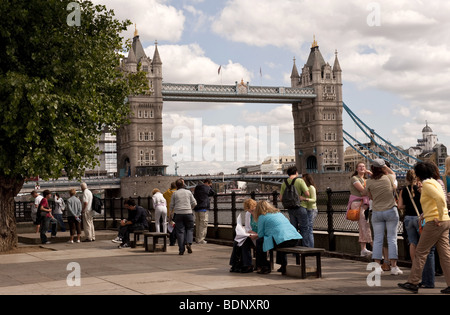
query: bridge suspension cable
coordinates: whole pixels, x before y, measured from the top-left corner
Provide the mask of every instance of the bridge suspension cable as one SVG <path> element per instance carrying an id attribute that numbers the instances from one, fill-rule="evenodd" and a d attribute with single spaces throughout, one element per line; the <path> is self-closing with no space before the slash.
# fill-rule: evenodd
<path id="1" fill-rule="evenodd" d="M 357 140 L 344 130 L 344 140 L 357 152 L 365 158 L 372 161 L 372 158 L 362 152 L 353 145 L 345 137 L 348 137 L 361 148 L 361 147 L 370 152 L 378 158 L 384 159 L 402 170 L 406 169 L 410 169 L 414 166 L 409 163 L 409 160 L 419 162 L 420 160 L 412 156 L 403 150 L 386 140 L 368 126 L 344 103 L 343 106 L 345 110 L 356 125 L 371 141 L 375 146 L 385 153 L 385 155 L 381 155 L 368 147 Z"/>

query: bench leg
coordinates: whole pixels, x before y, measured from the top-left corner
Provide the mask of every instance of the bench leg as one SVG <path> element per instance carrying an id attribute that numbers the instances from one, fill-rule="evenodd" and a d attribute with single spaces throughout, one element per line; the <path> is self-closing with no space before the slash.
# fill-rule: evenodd
<path id="1" fill-rule="evenodd" d="M 148 244 L 148 237 L 144 235 L 144 247 L 145 251 L 149 252 L 147 251 L 149 251 Z"/>
<path id="2" fill-rule="evenodd" d="M 164 243 L 163 248 L 163 252 L 167 252 L 167 236 L 164 236 L 163 239 Z"/>
<path id="3" fill-rule="evenodd" d="M 316 264 L 317 268 L 316 273 L 317 278 L 322 278 L 321 261 L 321 256 L 322 255 L 318 254 L 316 256 Z"/>
<path id="4" fill-rule="evenodd" d="M 306 255 L 300 255 L 301 257 L 301 275 L 302 279 L 306 279 Z"/>

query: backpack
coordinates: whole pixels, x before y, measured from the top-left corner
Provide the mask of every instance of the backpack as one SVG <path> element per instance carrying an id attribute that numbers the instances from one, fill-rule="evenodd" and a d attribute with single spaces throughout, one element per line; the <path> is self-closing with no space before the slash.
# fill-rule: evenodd
<path id="1" fill-rule="evenodd" d="M 95 212 L 100 213 L 102 212 L 103 203 L 101 199 L 95 195 L 93 195 L 92 208 Z"/>
<path id="2" fill-rule="evenodd" d="M 285 183 L 286 187 L 283 194 L 282 199 L 282 203 L 284 208 L 287 209 L 291 209 L 299 206 L 300 204 L 300 198 L 296 188 L 294 184 L 297 178 L 293 179 L 291 184 L 288 183 L 287 179 L 285 179 Z"/>

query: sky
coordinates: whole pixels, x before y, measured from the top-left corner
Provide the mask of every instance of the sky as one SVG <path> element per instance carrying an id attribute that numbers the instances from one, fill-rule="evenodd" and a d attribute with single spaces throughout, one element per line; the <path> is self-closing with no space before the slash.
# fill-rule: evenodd
<path id="1" fill-rule="evenodd" d="M 332 0 L 94 0 L 114 10 L 117 18 L 121 20 L 128 19 L 135 23 L 148 56 L 152 58 L 156 39 L 163 64 L 163 79 L 165 83 L 214 84 L 232 85 L 241 80 L 255 86 L 290 86 L 290 76 L 295 58 L 299 73 L 306 62 L 315 36 L 325 61 L 333 65 L 336 49 L 343 74 L 343 100 L 357 116 L 384 138 L 396 145 L 408 148 L 417 144 L 427 121 L 442 144 L 450 146 L 450 88 L 450 18 L 450 0 L 398 0 L 394 1 Z M 168 173 L 174 174 L 177 161 L 179 175 L 200 174 L 235 173 L 238 167 L 261 163 L 266 154 L 294 155 L 294 141 L 291 105 L 200 103 L 166 103 L 164 105 L 163 125 L 164 133 L 164 164 L 168 166 Z M 180 147 L 188 137 L 179 132 L 180 127 L 191 131 L 192 143 L 199 130 L 203 140 L 200 146 L 200 157 L 195 161 L 188 161 L 186 153 Z M 369 142 L 345 113 L 343 129 L 362 142 Z M 241 127 L 248 131 L 246 137 L 227 138 L 225 129 Z M 245 145 L 247 153 L 244 157 L 227 158 L 233 147 Z M 218 139 L 226 142 L 222 160 L 217 152 Z M 134 24 L 122 37 L 133 38 Z M 250 154 L 255 143 L 259 145 L 258 154 Z M 193 153 L 190 160 L 196 160 Z"/>

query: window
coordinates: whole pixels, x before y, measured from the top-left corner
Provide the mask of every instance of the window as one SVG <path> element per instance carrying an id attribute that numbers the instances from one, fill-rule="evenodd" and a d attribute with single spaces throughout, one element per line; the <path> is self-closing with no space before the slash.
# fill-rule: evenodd
<path id="1" fill-rule="evenodd" d="M 144 135 L 144 141 L 149 141 L 149 133 L 145 132 Z"/>
<path id="2" fill-rule="evenodd" d="M 150 141 L 155 141 L 155 133 L 154 132 L 150 132 Z"/>
<path id="3" fill-rule="evenodd" d="M 152 110 L 154 109 L 150 110 L 150 118 L 154 118 L 154 110 Z"/>
<path id="4" fill-rule="evenodd" d="M 148 118 L 148 113 L 145 109 L 144 114 L 144 118 Z"/>
<path id="5" fill-rule="evenodd" d="M 140 109 L 138 112 L 138 118 L 142 118 L 142 112 Z"/>
<path id="6" fill-rule="evenodd" d="M 139 141 L 143 141 L 143 134 L 141 131 L 139 134 Z"/>

